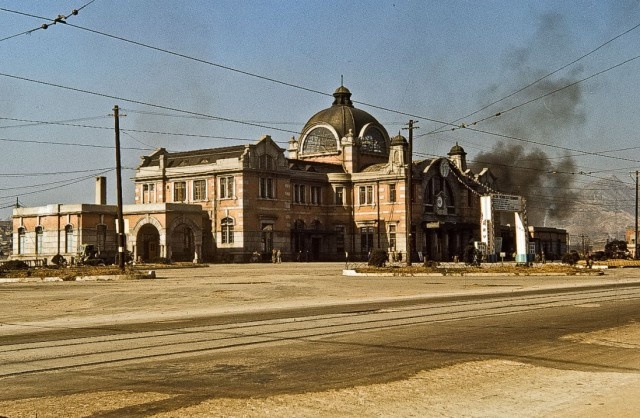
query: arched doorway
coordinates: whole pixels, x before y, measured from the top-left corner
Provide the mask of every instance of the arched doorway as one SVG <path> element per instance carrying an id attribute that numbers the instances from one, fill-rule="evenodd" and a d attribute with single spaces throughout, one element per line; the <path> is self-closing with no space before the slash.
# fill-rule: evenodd
<path id="1" fill-rule="evenodd" d="M 195 251 L 194 232 L 187 224 L 181 224 L 174 229 L 169 238 L 170 248 L 171 246 L 171 257 L 173 261 L 192 261 L 195 256 Z"/>
<path id="2" fill-rule="evenodd" d="M 144 262 L 152 262 L 157 261 L 159 257 L 160 237 L 159 232 L 155 226 L 151 224 L 145 224 L 140 229 L 136 237 L 137 247 L 137 255 L 140 260 Z"/>

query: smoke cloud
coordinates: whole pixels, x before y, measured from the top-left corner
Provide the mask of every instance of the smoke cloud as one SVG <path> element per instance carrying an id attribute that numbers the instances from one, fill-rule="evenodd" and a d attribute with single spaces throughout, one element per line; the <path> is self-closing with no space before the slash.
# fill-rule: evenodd
<path id="1" fill-rule="evenodd" d="M 572 189 L 576 170 L 574 158 L 566 152 L 559 155 L 549 155 L 538 146 L 532 145 L 528 142 L 560 145 L 584 123 L 585 115 L 581 104 L 583 95 L 580 83 L 508 112 L 485 125 L 486 130 L 515 138 L 503 140 L 495 144 L 491 150 L 479 153 L 471 164 L 474 171 L 478 172 L 484 167 L 489 167 L 498 178 L 498 191 L 522 195 L 527 199 L 528 218 L 529 224 L 541 226 L 568 216 L 574 205 L 576 194 Z M 542 77 L 552 70 L 566 62 L 567 46 L 571 43 L 563 17 L 553 12 L 540 17 L 537 31 L 528 46 L 514 50 L 507 54 L 504 66 L 506 76 L 516 81 L 513 86 L 498 86 L 497 91 L 505 94 Z M 498 104 L 504 110 L 529 101 L 566 86 L 578 80 L 581 69 L 577 68 L 561 77 L 554 76 L 544 79 L 509 99 Z M 489 89 L 494 90 L 490 97 L 496 97 L 496 85 Z M 573 148 L 579 147 L 576 143 L 567 145 Z"/>

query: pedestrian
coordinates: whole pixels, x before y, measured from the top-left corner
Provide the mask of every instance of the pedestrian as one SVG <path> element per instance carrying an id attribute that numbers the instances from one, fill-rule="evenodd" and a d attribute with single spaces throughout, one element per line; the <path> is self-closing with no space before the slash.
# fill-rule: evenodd
<path id="1" fill-rule="evenodd" d="M 281 263 L 282 262 L 281 255 L 281 250 L 279 249 L 277 249 L 276 255 L 277 263 Z"/>
<path id="2" fill-rule="evenodd" d="M 276 249 L 272 249 L 272 263 L 276 263 L 277 261 L 277 253 Z"/>

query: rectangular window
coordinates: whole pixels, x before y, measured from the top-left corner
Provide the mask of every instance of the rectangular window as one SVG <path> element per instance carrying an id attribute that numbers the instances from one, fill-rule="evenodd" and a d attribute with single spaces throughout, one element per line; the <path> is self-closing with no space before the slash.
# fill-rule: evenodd
<path id="1" fill-rule="evenodd" d="M 142 187 L 142 203 L 153 203 L 155 200 L 155 184 L 151 183 L 147 184 L 143 184 Z"/>
<path id="2" fill-rule="evenodd" d="M 234 197 L 235 190 L 234 189 L 235 182 L 234 181 L 234 177 L 229 176 L 227 177 L 221 177 L 219 180 L 219 190 L 218 195 L 220 199 L 229 199 Z"/>
<path id="3" fill-rule="evenodd" d="M 373 195 L 373 187 L 374 186 L 371 185 L 367 186 L 360 186 L 359 189 L 359 204 L 362 205 L 372 205 L 374 204 Z"/>
<path id="4" fill-rule="evenodd" d="M 265 199 L 275 199 L 275 183 L 274 179 L 270 178 L 259 178 L 259 197 Z"/>
<path id="5" fill-rule="evenodd" d="M 394 250 L 395 250 L 396 246 L 396 230 L 397 226 L 394 224 L 389 224 L 388 228 L 389 238 L 389 249 Z"/>
<path id="6" fill-rule="evenodd" d="M 319 186 L 311 186 L 311 204 L 316 205 L 320 205 L 321 203 L 321 187 Z"/>
<path id="7" fill-rule="evenodd" d="M 361 249 L 362 254 L 368 254 L 370 250 L 375 246 L 373 241 L 374 237 L 374 227 L 361 227 L 360 229 Z"/>
<path id="8" fill-rule="evenodd" d="M 397 201 L 396 188 L 396 184 L 389 184 L 389 202 L 395 202 Z"/>
<path id="9" fill-rule="evenodd" d="M 305 185 L 294 184 L 294 203 L 299 203 L 304 204 L 306 201 L 306 194 Z"/>
<path id="10" fill-rule="evenodd" d="M 174 182 L 174 202 L 184 202 L 186 199 L 186 182 Z"/>
<path id="11" fill-rule="evenodd" d="M 344 205 L 344 187 L 336 187 L 335 192 L 335 204 L 340 206 Z"/>
<path id="12" fill-rule="evenodd" d="M 206 180 L 202 179 L 200 180 L 194 180 L 193 183 L 193 200 L 195 201 L 199 201 L 206 200 Z"/>

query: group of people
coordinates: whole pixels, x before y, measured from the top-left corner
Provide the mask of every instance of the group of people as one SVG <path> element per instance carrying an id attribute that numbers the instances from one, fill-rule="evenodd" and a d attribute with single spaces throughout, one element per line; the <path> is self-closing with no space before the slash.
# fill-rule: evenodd
<path id="1" fill-rule="evenodd" d="M 281 253 L 280 249 L 273 249 L 272 252 L 272 263 L 280 263 L 282 262 Z"/>

